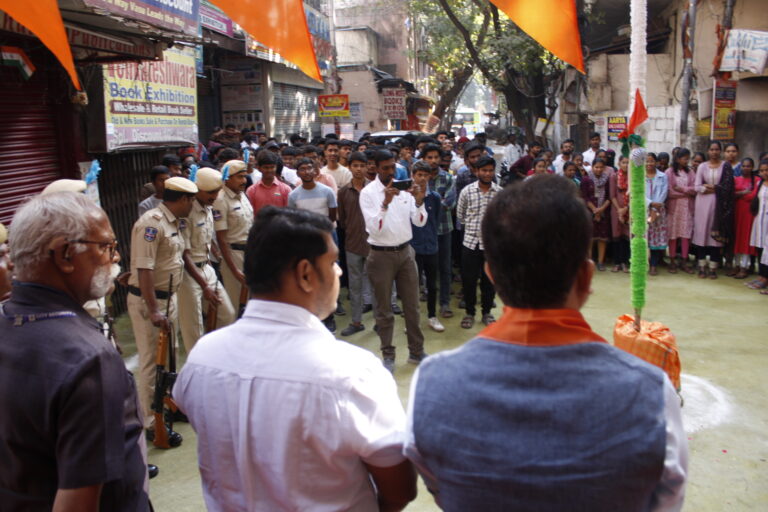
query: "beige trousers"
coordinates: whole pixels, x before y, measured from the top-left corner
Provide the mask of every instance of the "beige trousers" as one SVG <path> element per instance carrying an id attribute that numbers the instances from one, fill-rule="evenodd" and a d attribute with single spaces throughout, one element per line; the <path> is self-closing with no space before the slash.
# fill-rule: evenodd
<path id="1" fill-rule="evenodd" d="M 185 271 L 183 275 L 182 283 L 178 293 L 179 323 L 185 349 L 188 354 L 197 341 L 204 333 L 203 313 L 208 311 L 209 303 L 203 297 L 203 290 L 191 275 Z M 233 322 L 235 318 L 235 311 L 222 284 L 218 282 L 215 271 L 211 265 L 207 264 L 201 270 L 209 287 L 216 290 L 219 297 L 223 302 L 217 306 L 217 319 L 216 328 L 221 328 Z"/>
<path id="2" fill-rule="evenodd" d="M 237 315 L 239 304 L 242 285 L 233 274 L 226 262 L 222 260 L 220 269 L 222 276 L 223 284 L 235 312 L 235 316 Z M 240 270 L 243 271 L 244 259 L 244 251 L 242 251 L 231 249 L 232 258 Z"/>
<path id="3" fill-rule="evenodd" d="M 140 297 L 129 293 L 127 297 L 128 312 L 131 320 L 139 359 L 137 386 L 138 393 L 144 416 L 144 428 L 151 428 L 154 423 L 153 412 L 151 408 L 155 385 L 157 349 L 157 344 L 159 329 L 152 324 L 149 318 L 149 313 L 145 301 Z M 177 301 L 176 293 L 170 299 L 169 319 L 174 334 L 176 330 Z M 156 299 L 158 307 L 164 314 L 166 308 L 166 300 Z"/>

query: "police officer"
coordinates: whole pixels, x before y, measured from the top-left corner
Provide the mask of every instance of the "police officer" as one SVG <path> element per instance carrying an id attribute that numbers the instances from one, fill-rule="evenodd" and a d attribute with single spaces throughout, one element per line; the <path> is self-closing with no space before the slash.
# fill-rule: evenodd
<path id="1" fill-rule="evenodd" d="M 144 414 L 144 427 L 148 429 L 148 437 L 152 438 L 154 433 L 151 429 L 154 419 L 151 407 L 155 382 L 157 341 L 160 328 L 169 329 L 174 333 L 177 310 L 175 293 L 182 283 L 183 261 L 182 257 L 185 246 L 183 232 L 186 226 L 184 218 L 189 215 L 198 190 L 196 185 L 186 178 L 174 177 L 166 180 L 162 203 L 156 208 L 149 210 L 137 220 L 133 227 L 131 237 L 131 274 L 128 281 L 129 293 L 127 303 L 139 357 L 138 388 L 139 396 Z M 180 444 L 182 436 L 172 431 L 171 436 L 171 446 Z M 169 307 L 169 317 L 165 315 L 166 307 Z"/>
<path id="2" fill-rule="evenodd" d="M 240 303 L 241 292 L 245 284 L 245 279 L 243 271 L 244 255 L 248 234 L 254 218 L 252 206 L 244 193 L 246 186 L 247 164 L 239 160 L 229 160 L 222 168 L 222 178 L 224 182 L 223 193 L 218 196 L 213 206 L 213 216 L 218 244 L 224 261 L 221 267 L 223 283 L 232 304 L 237 308 Z"/>
<path id="3" fill-rule="evenodd" d="M 211 168 L 201 168 L 196 172 L 195 180 L 198 190 L 184 232 L 186 248 L 183 254 L 185 270 L 178 296 L 179 320 L 184 345 L 188 353 L 197 341 L 205 332 L 202 318 L 204 305 L 212 302 L 217 305 L 217 318 L 216 327 L 222 327 L 234 322 L 235 313 L 231 302 L 209 261 L 209 257 L 215 231 L 211 206 L 213 205 L 223 185 L 221 173 Z"/>

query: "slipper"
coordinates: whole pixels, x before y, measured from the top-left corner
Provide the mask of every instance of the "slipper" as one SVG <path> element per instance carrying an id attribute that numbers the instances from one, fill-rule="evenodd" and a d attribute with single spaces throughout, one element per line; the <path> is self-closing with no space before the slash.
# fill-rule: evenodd
<path id="1" fill-rule="evenodd" d="M 768 295 L 768 289 L 763 289 L 758 292 L 762 295 Z"/>
<path id="2" fill-rule="evenodd" d="M 616 273 L 620 271 L 620 265 L 615 265 L 611 270 L 611 272 Z"/>
<path id="3" fill-rule="evenodd" d="M 469 329 L 473 327 L 475 321 L 474 317 L 466 315 L 462 320 L 460 326 L 465 329 Z"/>

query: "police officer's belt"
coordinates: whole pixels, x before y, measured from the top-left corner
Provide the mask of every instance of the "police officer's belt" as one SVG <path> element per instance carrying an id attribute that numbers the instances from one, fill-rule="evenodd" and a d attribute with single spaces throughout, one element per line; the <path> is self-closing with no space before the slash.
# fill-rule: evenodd
<path id="1" fill-rule="evenodd" d="M 244 243 L 231 243 L 230 246 L 232 249 L 241 251 L 245 251 L 246 249 L 246 244 Z"/>
<path id="2" fill-rule="evenodd" d="M 157 299 L 163 300 L 167 300 L 171 295 L 166 291 L 155 290 L 154 292 Z M 136 296 L 141 297 L 141 291 L 139 288 L 132 286 L 127 286 L 130 293 Z"/>

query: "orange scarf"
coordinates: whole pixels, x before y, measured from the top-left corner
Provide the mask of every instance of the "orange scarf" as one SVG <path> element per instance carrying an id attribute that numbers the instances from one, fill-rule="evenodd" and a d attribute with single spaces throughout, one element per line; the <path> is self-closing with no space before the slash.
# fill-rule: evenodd
<path id="1" fill-rule="evenodd" d="M 594 333 L 579 311 L 571 309 L 528 309 L 505 307 L 502 317 L 496 322 L 482 330 L 477 336 L 495 341 L 528 346 L 558 346 L 590 342 L 606 342 L 602 337 Z"/>

